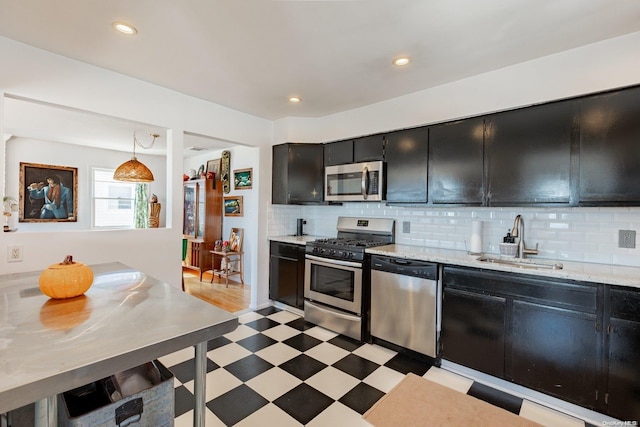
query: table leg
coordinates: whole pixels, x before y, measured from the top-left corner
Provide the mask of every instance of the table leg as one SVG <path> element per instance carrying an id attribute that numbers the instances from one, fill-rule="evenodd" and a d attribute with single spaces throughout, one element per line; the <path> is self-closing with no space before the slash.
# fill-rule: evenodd
<path id="1" fill-rule="evenodd" d="M 206 373 L 206 363 L 207 341 L 196 344 L 195 349 L 195 367 L 194 390 L 194 427 L 205 427 L 205 411 Z"/>
<path id="2" fill-rule="evenodd" d="M 35 402 L 35 419 L 34 421 L 35 427 L 57 427 L 57 396 L 53 395 Z"/>

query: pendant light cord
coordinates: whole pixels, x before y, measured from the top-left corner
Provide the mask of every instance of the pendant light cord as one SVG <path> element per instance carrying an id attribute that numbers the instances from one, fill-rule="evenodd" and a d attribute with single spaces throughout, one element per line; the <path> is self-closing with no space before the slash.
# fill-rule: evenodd
<path id="1" fill-rule="evenodd" d="M 143 149 L 148 149 L 152 148 L 154 144 L 157 137 L 159 137 L 159 134 L 150 134 L 153 138 L 153 139 L 149 145 L 147 146 L 142 145 L 137 139 L 134 131 L 133 136 L 134 145 L 133 150 L 133 155 L 135 158 L 135 154 L 136 144 L 140 146 Z"/>

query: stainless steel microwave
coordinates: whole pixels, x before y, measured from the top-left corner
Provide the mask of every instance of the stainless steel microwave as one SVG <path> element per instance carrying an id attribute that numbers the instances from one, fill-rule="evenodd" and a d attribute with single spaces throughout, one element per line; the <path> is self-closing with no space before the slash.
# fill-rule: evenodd
<path id="1" fill-rule="evenodd" d="M 385 164 L 381 161 L 368 162 L 339 165 L 325 167 L 325 201 L 382 201 L 385 197 Z"/>

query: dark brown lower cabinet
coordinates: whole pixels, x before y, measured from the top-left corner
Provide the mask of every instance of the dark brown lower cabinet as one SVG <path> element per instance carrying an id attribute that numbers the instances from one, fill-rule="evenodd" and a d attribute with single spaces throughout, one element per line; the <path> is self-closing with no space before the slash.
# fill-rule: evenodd
<path id="1" fill-rule="evenodd" d="M 609 414 L 621 420 L 640 421 L 640 290 L 634 289 L 627 289 L 615 286 L 610 286 L 610 299 L 611 303 L 607 326 L 608 338 L 607 366 L 608 370 L 608 388 L 606 399 Z"/>
<path id="2" fill-rule="evenodd" d="M 270 247 L 269 295 L 270 299 L 280 302 L 296 308 L 304 309 L 304 300 L 303 291 L 305 262 L 304 253 L 304 246 L 299 245 L 275 242 L 271 242 Z"/>
<path id="3" fill-rule="evenodd" d="M 597 384 L 597 360 L 598 334 L 596 330 L 596 314 L 583 312 L 523 301 L 513 300 L 513 320 L 509 346 L 511 366 L 509 379 L 518 384 L 591 409 L 595 409 Z"/>
<path id="4" fill-rule="evenodd" d="M 448 360 L 498 377 L 504 377 L 504 356 L 506 331 L 505 322 L 506 302 L 504 298 L 453 289 L 445 288 L 442 316 L 443 331 L 441 335 L 442 356 Z"/>
<path id="5" fill-rule="evenodd" d="M 538 276 L 461 267 L 445 266 L 443 274 L 443 293 L 441 347 L 442 358 L 590 409 L 596 409 L 601 365 L 599 361 L 601 356 L 602 331 L 599 325 L 600 285 Z"/>

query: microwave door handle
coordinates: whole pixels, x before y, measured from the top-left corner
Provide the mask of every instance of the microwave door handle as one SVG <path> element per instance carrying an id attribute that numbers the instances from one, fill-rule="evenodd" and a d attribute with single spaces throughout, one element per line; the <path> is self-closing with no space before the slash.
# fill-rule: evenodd
<path id="1" fill-rule="evenodd" d="M 361 192 L 364 200 L 365 199 L 366 200 L 368 196 L 369 180 L 369 174 L 368 167 L 364 166 L 362 173 L 361 188 Z"/>

